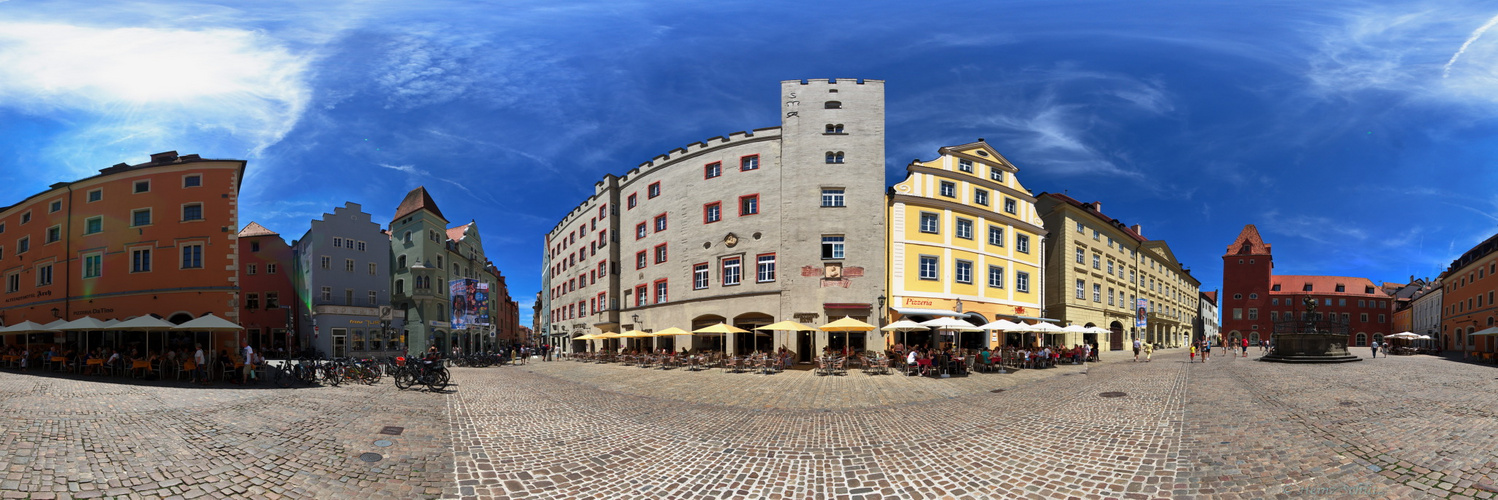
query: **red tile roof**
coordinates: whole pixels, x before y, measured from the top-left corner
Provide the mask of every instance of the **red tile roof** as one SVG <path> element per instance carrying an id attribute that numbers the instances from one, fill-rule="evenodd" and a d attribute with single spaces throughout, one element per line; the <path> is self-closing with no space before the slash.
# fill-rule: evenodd
<path id="1" fill-rule="evenodd" d="M 417 211 L 425 209 L 433 213 L 440 218 L 446 220 L 429 194 L 423 186 L 409 192 L 398 206 L 394 215 L 392 221 L 398 220 Z"/>
<path id="2" fill-rule="evenodd" d="M 1264 243 L 1255 225 L 1250 224 L 1245 226 L 1233 243 L 1228 246 L 1226 252 L 1227 255 L 1267 255 L 1271 253 L 1271 245 Z"/>
<path id="3" fill-rule="evenodd" d="M 238 233 L 237 237 L 275 236 L 279 236 L 279 234 L 264 227 L 256 222 L 253 221 L 248 224 Z"/>
<path id="4" fill-rule="evenodd" d="M 1202 292 L 1205 296 L 1209 298 L 1214 304 L 1218 302 L 1218 292 L 1214 290 L 1215 291 Z"/>
<path id="5" fill-rule="evenodd" d="M 1280 285 L 1280 290 L 1271 292 L 1271 294 L 1290 295 L 1312 294 L 1317 295 L 1342 295 L 1387 298 L 1386 294 L 1368 278 L 1328 276 L 1294 275 L 1273 275 L 1271 279 L 1271 291 L 1275 285 Z M 1344 286 L 1344 292 L 1337 292 L 1335 287 L 1340 284 Z M 1312 290 L 1308 292 L 1304 290 L 1304 286 L 1308 283 L 1312 285 Z M 1374 293 L 1366 293 L 1367 287 L 1373 287 Z"/>
<path id="6" fill-rule="evenodd" d="M 456 242 L 462 240 L 465 235 L 466 229 L 474 223 L 470 222 L 470 223 L 455 227 L 446 229 L 447 239 Z"/>

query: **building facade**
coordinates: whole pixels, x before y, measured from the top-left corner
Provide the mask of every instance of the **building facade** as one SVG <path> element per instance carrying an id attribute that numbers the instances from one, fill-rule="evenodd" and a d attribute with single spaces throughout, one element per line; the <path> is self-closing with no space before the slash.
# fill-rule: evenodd
<path id="1" fill-rule="evenodd" d="M 1200 292 L 1198 313 L 1194 321 L 1195 329 L 1194 339 L 1213 339 L 1220 342 L 1220 329 L 1218 301 L 1218 290 L 1207 292 Z"/>
<path id="2" fill-rule="evenodd" d="M 1104 335 L 1087 334 L 1080 340 L 1097 345 L 1100 350 L 1122 350 L 1136 339 L 1166 347 L 1179 347 L 1189 343 L 1199 311 L 1200 282 L 1175 258 L 1165 241 L 1145 239 L 1140 225 L 1129 226 L 1102 213 L 1100 202 L 1084 203 L 1060 193 L 1043 193 L 1037 197 L 1037 207 L 1050 234 L 1046 244 L 1046 315 L 1070 324 L 1108 329 L 1111 333 Z"/>
<path id="3" fill-rule="evenodd" d="M 1299 318 L 1306 314 L 1308 301 L 1315 300 L 1315 319 L 1336 319 L 1347 326 L 1349 346 L 1366 346 L 1373 341 L 1382 341 L 1383 336 L 1391 333 L 1393 309 L 1390 296 L 1372 281 L 1366 278 L 1300 275 L 1274 275 L 1271 246 L 1264 242 L 1254 225 L 1247 225 L 1227 250 L 1224 256 L 1222 311 L 1223 339 L 1230 343 L 1245 337 L 1251 342 L 1269 338 L 1277 321 Z"/>
<path id="4" fill-rule="evenodd" d="M 392 302 L 396 310 L 405 312 L 405 327 L 403 331 L 411 352 L 422 352 L 433 346 L 447 354 L 456 347 L 463 352 L 493 351 L 496 347 L 500 324 L 495 321 L 503 305 L 506 334 L 518 332 L 518 307 L 500 284 L 502 277 L 485 255 L 476 221 L 450 228 L 448 221 L 424 187 L 418 187 L 407 194 L 397 208 L 389 228 L 393 282 Z"/>
<path id="5" fill-rule="evenodd" d="M 1470 249 L 1454 261 L 1442 275 L 1444 288 L 1442 300 L 1444 308 L 1441 329 L 1442 337 L 1454 340 L 1454 349 L 1472 353 L 1491 353 L 1498 349 L 1498 336 L 1492 335 L 1479 336 L 1474 334 L 1498 325 L 1498 304 L 1494 303 L 1498 282 L 1498 234 Z"/>
<path id="6" fill-rule="evenodd" d="M 908 319 L 919 322 L 941 317 L 958 317 L 978 326 L 1000 318 L 1015 321 L 1039 319 L 1045 277 L 1041 271 L 1046 233 L 1035 207 L 1035 199 L 1017 178 L 1018 169 L 982 139 L 974 143 L 940 148 L 937 159 L 910 163 L 906 179 L 894 185 L 889 192 L 889 320 Z M 1019 346 L 1022 338 L 1001 339 L 996 335 L 968 334 L 955 340 L 964 347 L 997 346 L 1003 341 Z M 927 331 L 905 340 L 910 344 L 925 345 L 932 339 Z"/>
<path id="7" fill-rule="evenodd" d="M 546 235 L 544 287 L 549 302 L 543 327 L 555 339 L 632 329 L 652 331 L 674 326 L 689 330 L 723 322 L 747 329 L 783 320 L 794 320 L 815 326 L 847 316 L 876 323 L 885 282 L 884 175 L 884 96 L 882 80 L 789 80 L 781 83 L 781 126 L 716 137 L 662 154 L 619 177 L 606 175 L 593 192 Z M 880 345 L 877 333 L 870 344 L 861 336 L 777 332 L 774 336 L 740 335 L 733 338 L 684 336 L 661 340 L 662 346 L 677 349 L 723 345 L 730 353 L 788 347 L 805 361 L 825 345 Z M 583 342 L 558 343 L 571 349 L 598 348 Z"/>
<path id="8" fill-rule="evenodd" d="M 312 220 L 310 229 L 292 245 L 296 256 L 295 286 L 300 299 L 296 303 L 302 328 L 299 336 L 301 344 L 325 356 L 340 357 L 386 356 L 402 350 L 399 335 L 402 325 L 401 318 L 390 309 L 390 239 L 358 204 L 350 202 L 317 220 Z"/>
<path id="9" fill-rule="evenodd" d="M 28 320 L 44 324 L 60 319 L 74 320 L 85 316 L 120 320 L 150 314 L 178 323 L 210 313 L 239 323 L 239 253 L 237 249 L 238 195 L 246 163 L 242 160 L 214 160 L 168 152 L 151 155 L 149 162 L 136 165 L 118 164 L 82 180 L 56 183 L 47 190 L 0 209 L 0 275 L 5 279 L 0 299 L 0 323 L 13 324 Z"/>
<path id="10" fill-rule="evenodd" d="M 240 325 L 245 326 L 248 342 L 257 349 L 268 352 L 299 351 L 296 323 L 299 316 L 296 312 L 297 295 L 293 282 L 295 266 L 295 251 L 279 234 L 252 221 L 237 234 L 240 268 L 240 285 L 243 300 L 240 301 Z"/>
<path id="11" fill-rule="evenodd" d="M 1419 334 L 1428 336 L 1432 339 L 1431 344 L 1443 349 L 1454 349 L 1451 336 L 1442 334 L 1441 324 L 1442 320 L 1442 298 L 1444 290 L 1442 278 L 1438 277 L 1433 280 L 1429 281 L 1425 287 L 1411 299 L 1410 308 L 1412 312 L 1411 331 Z"/>

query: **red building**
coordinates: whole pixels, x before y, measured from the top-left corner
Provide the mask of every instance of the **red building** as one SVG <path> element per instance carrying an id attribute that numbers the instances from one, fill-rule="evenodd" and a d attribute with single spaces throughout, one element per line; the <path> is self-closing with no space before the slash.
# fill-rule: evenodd
<path id="1" fill-rule="evenodd" d="M 1247 225 L 1233 243 L 1229 245 L 1224 256 L 1221 336 L 1231 345 L 1246 337 L 1252 342 L 1269 338 L 1275 322 L 1298 317 L 1307 311 L 1307 299 L 1315 299 L 1317 319 L 1333 317 L 1348 326 L 1348 346 L 1366 346 L 1391 333 L 1393 308 L 1391 297 L 1378 285 L 1366 278 L 1299 275 L 1273 275 L 1271 247 L 1263 241 L 1254 225 Z"/>
<path id="2" fill-rule="evenodd" d="M 292 280 L 293 250 L 279 234 L 266 228 L 255 222 L 251 222 L 238 233 L 238 247 L 240 267 L 239 279 L 242 296 L 240 303 L 240 317 L 250 343 L 258 349 L 274 350 L 287 347 L 287 341 L 296 341 L 288 336 L 288 332 L 295 332 L 297 315 L 292 313 L 296 298 Z"/>

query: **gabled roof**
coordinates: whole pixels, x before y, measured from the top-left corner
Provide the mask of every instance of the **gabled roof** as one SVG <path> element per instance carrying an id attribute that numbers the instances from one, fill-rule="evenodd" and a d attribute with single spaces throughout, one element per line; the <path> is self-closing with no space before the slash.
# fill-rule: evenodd
<path id="1" fill-rule="evenodd" d="M 264 227 L 256 222 L 252 221 L 239 232 L 237 236 L 242 238 L 246 237 L 267 236 L 279 236 L 279 234 Z"/>
<path id="2" fill-rule="evenodd" d="M 1214 291 L 1205 292 L 1201 292 L 1203 296 L 1207 298 L 1212 304 L 1217 304 L 1218 300 L 1218 292 L 1214 290 Z"/>
<path id="3" fill-rule="evenodd" d="M 1228 246 L 1226 251 L 1226 255 L 1267 255 L 1271 254 L 1271 245 L 1265 244 L 1259 234 L 1255 225 L 1250 224 L 1245 226 L 1233 243 Z"/>
<path id="4" fill-rule="evenodd" d="M 1344 295 L 1381 298 L 1388 298 L 1381 288 L 1375 285 L 1370 279 L 1353 277 L 1298 275 L 1272 275 L 1271 280 L 1271 291 L 1274 285 L 1280 285 L 1280 290 L 1270 292 L 1274 294 L 1285 294 L 1300 295 L 1304 294 L 1325 295 Z M 1344 291 L 1336 292 L 1336 285 L 1344 285 Z M 1312 285 L 1312 290 L 1308 292 L 1303 289 L 1306 284 Z M 1370 286 L 1375 291 L 1371 294 L 1365 292 Z"/>
<path id="5" fill-rule="evenodd" d="M 421 210 L 426 210 L 431 212 L 439 218 L 446 221 L 435 202 L 423 186 L 415 189 L 409 192 L 397 208 L 393 217 L 392 222 L 398 220 L 406 216 Z"/>
<path id="6" fill-rule="evenodd" d="M 1144 242 L 1148 240 L 1118 219 L 1109 217 L 1096 209 L 1094 204 L 1081 202 L 1065 194 L 1059 193 L 1043 193 L 1036 198 L 1049 197 L 1056 200 L 1073 206 L 1081 210 L 1091 216 L 1113 227 L 1119 231 L 1139 242 Z"/>
<path id="7" fill-rule="evenodd" d="M 470 223 L 446 229 L 446 235 L 448 240 L 455 242 L 461 241 L 465 236 L 466 230 L 474 224 L 471 221 Z"/>
<path id="8" fill-rule="evenodd" d="M 954 146 L 939 147 L 938 153 L 942 155 L 951 155 L 966 158 L 991 165 L 996 164 L 1004 170 L 1013 173 L 1019 171 L 1011 162 L 980 137 L 977 142 Z"/>

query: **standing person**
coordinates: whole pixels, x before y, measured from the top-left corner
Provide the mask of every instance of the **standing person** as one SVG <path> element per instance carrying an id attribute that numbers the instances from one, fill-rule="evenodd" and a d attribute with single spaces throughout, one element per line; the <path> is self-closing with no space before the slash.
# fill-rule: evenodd
<path id="1" fill-rule="evenodd" d="M 1249 346 L 1249 342 L 1247 338 L 1242 339 L 1242 357 L 1247 357 L 1247 350 Z"/>
<path id="2" fill-rule="evenodd" d="M 205 354 L 202 347 L 201 342 L 196 345 L 196 351 L 194 355 L 194 378 L 197 383 L 206 385 L 207 382 L 205 365 L 207 361 Z"/>
<path id="3" fill-rule="evenodd" d="M 1211 341 L 1208 337 L 1201 342 L 1203 347 L 1202 351 L 1203 363 L 1210 361 L 1211 349 Z"/>
<path id="4" fill-rule="evenodd" d="M 1153 343 L 1146 343 L 1144 346 L 1145 357 L 1145 361 L 1148 362 L 1152 361 Z"/>
<path id="5" fill-rule="evenodd" d="M 1378 353 L 1379 347 L 1379 342 L 1375 341 L 1371 343 L 1371 353 L 1373 358 L 1376 358 Z"/>
<path id="6" fill-rule="evenodd" d="M 1193 342 L 1190 346 L 1189 353 L 1189 363 L 1193 363 L 1196 356 L 1197 350 L 1197 343 Z"/>
<path id="7" fill-rule="evenodd" d="M 1139 356 L 1142 346 L 1141 341 L 1136 337 L 1133 341 L 1133 346 L 1134 362 L 1138 363 Z"/>
<path id="8" fill-rule="evenodd" d="M 250 375 L 253 371 L 254 351 L 245 340 L 241 342 L 242 369 L 240 383 L 248 383 L 250 380 Z"/>

